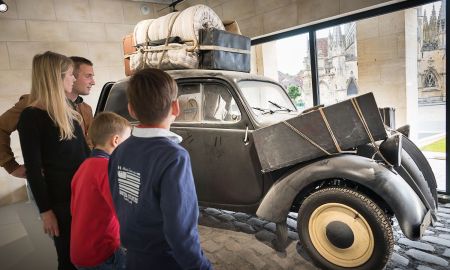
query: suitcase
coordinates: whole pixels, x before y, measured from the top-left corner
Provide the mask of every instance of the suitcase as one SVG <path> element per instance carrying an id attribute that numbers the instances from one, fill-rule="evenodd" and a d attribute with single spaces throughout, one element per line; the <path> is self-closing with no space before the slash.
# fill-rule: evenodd
<path id="1" fill-rule="evenodd" d="M 199 68 L 204 69 L 227 70 L 246 72 L 250 72 L 250 38 L 242 35 L 232 33 L 225 31 L 212 28 L 213 29 L 199 29 Z"/>
<path id="2" fill-rule="evenodd" d="M 375 141 L 385 139 L 387 134 L 372 92 L 345 101 L 311 111 L 282 122 L 256 130 L 252 134 L 257 153 L 263 172 L 268 172 L 321 157 L 338 153 L 342 151 L 354 149 L 356 146 L 372 142 L 367 131 L 369 131 Z"/>
<path id="3" fill-rule="evenodd" d="M 128 76 L 132 75 L 133 74 L 133 70 L 131 70 L 130 65 L 130 55 L 136 52 L 136 48 L 134 45 L 134 35 L 132 34 L 127 34 L 123 39 L 123 43 L 124 61 L 125 75 Z"/>

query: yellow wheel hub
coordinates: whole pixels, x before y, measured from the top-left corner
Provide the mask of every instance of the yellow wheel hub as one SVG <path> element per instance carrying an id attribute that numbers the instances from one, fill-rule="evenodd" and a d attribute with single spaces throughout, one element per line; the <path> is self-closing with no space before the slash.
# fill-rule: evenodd
<path id="1" fill-rule="evenodd" d="M 312 243 L 320 255 L 332 263 L 342 267 L 356 267 L 362 265 L 370 259 L 374 250 L 374 239 L 372 231 L 366 220 L 354 209 L 345 205 L 337 203 L 328 203 L 317 208 L 311 215 L 308 226 L 309 230 L 309 235 Z M 329 238 L 330 233 L 329 227 L 337 222 L 347 229 L 353 236 L 353 240 L 348 247 L 343 248 L 337 246 L 335 240 Z M 328 229 L 328 237 L 327 234 L 327 227 Z"/>

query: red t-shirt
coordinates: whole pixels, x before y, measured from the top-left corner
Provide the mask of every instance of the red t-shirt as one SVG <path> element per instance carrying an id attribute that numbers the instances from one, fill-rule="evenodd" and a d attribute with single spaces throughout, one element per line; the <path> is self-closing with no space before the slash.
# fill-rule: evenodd
<path id="1" fill-rule="evenodd" d="M 90 267 L 98 265 L 102 263 L 111 256 L 120 245 L 119 234 L 119 225 L 113 205 L 108 179 L 108 158 L 104 157 L 92 157 L 85 160 L 81 165 L 73 177 L 71 185 L 71 210 L 72 218 L 71 229 L 70 252 L 72 263 L 77 266 Z"/>

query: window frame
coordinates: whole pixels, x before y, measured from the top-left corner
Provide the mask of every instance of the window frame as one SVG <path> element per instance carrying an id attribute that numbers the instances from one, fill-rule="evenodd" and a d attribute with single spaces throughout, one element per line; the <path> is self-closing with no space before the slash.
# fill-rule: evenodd
<path id="1" fill-rule="evenodd" d="M 300 26 L 296 28 L 286 31 L 254 38 L 251 41 L 251 46 L 256 45 L 289 37 L 307 33 L 309 34 L 309 44 L 311 75 L 313 102 L 314 106 L 320 105 L 318 64 L 316 42 L 316 31 L 335 26 L 356 21 L 386 14 L 423 5 L 435 2 L 440 0 L 406 0 L 401 2 L 395 3 L 372 9 L 347 15 L 343 15 L 340 17 L 304 26 Z M 448 157 L 446 160 L 446 191 L 440 192 L 446 195 L 450 195 L 450 163 Z M 450 137 L 448 136 L 450 129 L 450 125 L 446 124 L 446 146 L 450 145 Z M 449 80 L 446 80 L 445 85 L 446 96 L 448 97 L 449 85 Z M 450 148 L 447 146 L 446 151 L 447 158 L 450 153 Z M 446 101 L 446 114 L 448 120 L 448 107 Z M 448 60 L 446 62 L 446 70 L 449 70 Z M 446 11 L 446 18 L 448 18 L 448 7 Z M 447 34 L 449 25 L 447 22 L 446 27 Z"/>

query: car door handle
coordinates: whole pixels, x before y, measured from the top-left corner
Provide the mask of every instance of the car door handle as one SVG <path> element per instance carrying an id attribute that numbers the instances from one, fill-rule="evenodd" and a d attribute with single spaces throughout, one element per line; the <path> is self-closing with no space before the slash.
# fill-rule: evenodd
<path id="1" fill-rule="evenodd" d="M 246 128 L 243 143 L 244 141 L 244 143 L 246 146 L 249 142 L 248 130 L 249 130 L 248 126 L 246 126 Z"/>

